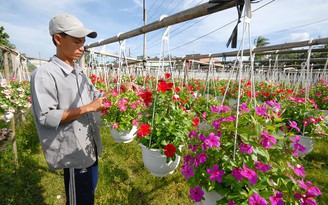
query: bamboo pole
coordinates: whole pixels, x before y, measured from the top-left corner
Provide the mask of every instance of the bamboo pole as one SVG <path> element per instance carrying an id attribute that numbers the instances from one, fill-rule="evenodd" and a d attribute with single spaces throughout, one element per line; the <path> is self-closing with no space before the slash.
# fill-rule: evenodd
<path id="1" fill-rule="evenodd" d="M 15 138 L 15 115 L 11 118 L 10 123 L 10 129 L 12 130 L 12 134 L 10 140 L 12 144 L 12 147 L 14 155 L 14 160 L 16 167 L 17 170 L 19 167 L 18 161 L 18 157 L 17 146 Z M 7 83 L 10 83 L 10 77 L 8 57 L 8 52 L 9 51 L 5 50 L 4 55 L 4 70 L 5 76 Z"/>
<path id="2" fill-rule="evenodd" d="M 120 58 L 120 56 L 115 54 L 105 53 L 107 52 L 96 51 L 92 51 L 92 53 L 98 54 L 111 57 L 116 58 Z M 127 60 L 137 62 L 141 62 L 144 60 L 140 60 L 135 58 L 125 57 Z M 86 51 L 89 52 L 91 53 L 91 51 Z"/>
<path id="3" fill-rule="evenodd" d="M 119 35 L 97 42 L 89 44 L 85 47 L 88 48 L 96 47 L 116 42 L 133 37 L 162 28 L 179 23 L 193 19 L 210 14 L 228 9 L 233 7 L 236 5 L 236 1 L 232 0 L 224 0 L 226 1 L 217 2 L 213 3 L 209 2 L 202 4 L 175 14 L 164 18 L 160 20 L 138 28 L 128 32 L 119 34 Z"/>
<path id="4" fill-rule="evenodd" d="M 262 47 L 255 48 L 252 52 L 257 55 L 265 55 L 270 53 L 266 53 L 270 51 L 271 51 L 271 53 L 277 52 L 275 53 L 279 54 L 279 50 L 291 49 L 292 48 L 302 47 L 314 45 L 328 44 L 328 38 L 322 38 L 320 39 L 315 39 L 311 41 L 303 41 L 290 43 L 280 44 L 270 46 Z M 201 54 L 193 55 L 187 55 L 182 59 L 198 59 L 207 58 L 212 57 L 210 58 L 219 57 L 227 57 L 236 56 L 238 53 L 238 51 L 234 51 L 230 52 L 226 52 L 210 54 L 206 54 L 200 55 Z M 250 54 L 249 48 L 248 49 L 243 50 L 244 57 Z"/>

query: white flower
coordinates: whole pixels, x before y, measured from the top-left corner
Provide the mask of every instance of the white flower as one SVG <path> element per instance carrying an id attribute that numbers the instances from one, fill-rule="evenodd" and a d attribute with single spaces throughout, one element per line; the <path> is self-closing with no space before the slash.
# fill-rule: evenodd
<path id="1" fill-rule="evenodd" d="M 15 111 L 15 109 L 11 107 L 8 109 L 9 112 L 14 113 Z"/>
<path id="2" fill-rule="evenodd" d="M 1 88 L 2 87 L 6 87 L 8 85 L 6 79 L 2 79 L 0 83 Z"/>
<path id="3" fill-rule="evenodd" d="M 2 108 L 4 109 L 8 107 L 8 105 L 6 104 L 2 104 L 1 107 Z"/>

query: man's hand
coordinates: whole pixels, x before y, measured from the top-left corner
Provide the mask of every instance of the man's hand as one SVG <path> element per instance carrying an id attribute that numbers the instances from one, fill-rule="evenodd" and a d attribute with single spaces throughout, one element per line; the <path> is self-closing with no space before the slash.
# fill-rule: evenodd
<path id="1" fill-rule="evenodd" d="M 136 83 L 130 82 L 126 82 L 121 84 L 121 88 L 124 90 L 130 90 L 137 91 L 139 89 L 138 85 L 134 84 Z"/>

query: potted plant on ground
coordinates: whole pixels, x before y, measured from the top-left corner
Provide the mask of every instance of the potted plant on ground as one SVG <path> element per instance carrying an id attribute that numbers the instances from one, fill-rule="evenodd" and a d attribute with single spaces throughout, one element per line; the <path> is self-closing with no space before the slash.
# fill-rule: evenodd
<path id="1" fill-rule="evenodd" d="M 180 160 L 181 151 L 181 147 L 185 145 L 188 138 L 188 134 L 193 124 L 193 114 L 184 106 L 190 104 L 189 101 L 193 100 L 192 95 L 187 91 L 185 87 L 179 87 L 174 84 L 168 73 L 165 74 L 165 79 L 160 79 L 155 89 L 145 89 L 141 95 L 147 107 L 143 112 L 138 128 L 137 135 L 137 139 L 142 150 L 144 164 L 151 173 L 156 176 L 165 176 L 173 172 L 178 165 Z M 155 162 L 150 162 L 151 158 L 153 158 Z M 148 152 L 152 156 L 147 156 Z M 154 169 L 161 168 L 158 170 Z"/>
<path id="2" fill-rule="evenodd" d="M 296 146 L 290 147 L 291 139 L 287 137 L 278 134 L 280 128 L 286 126 L 280 115 L 280 105 L 274 101 L 269 101 L 255 107 L 251 107 L 244 103 L 240 106 L 238 112 L 225 105 L 215 106 L 211 106 L 212 112 L 209 121 L 212 126 L 210 129 L 192 131 L 189 135 L 190 139 L 189 152 L 184 158 L 184 162 L 181 171 L 190 186 L 190 196 L 196 203 L 213 204 L 227 204 L 231 205 L 236 204 L 272 204 L 315 204 L 315 197 L 321 194 L 319 189 L 306 179 L 306 174 L 299 158 L 292 153 L 300 147 Z M 209 202 L 203 197 L 213 193 L 219 194 L 220 198 L 215 199 L 214 201 Z"/>

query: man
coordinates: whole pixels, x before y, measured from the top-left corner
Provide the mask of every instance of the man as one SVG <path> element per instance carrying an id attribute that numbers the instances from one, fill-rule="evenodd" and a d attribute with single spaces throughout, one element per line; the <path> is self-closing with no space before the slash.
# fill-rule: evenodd
<path id="1" fill-rule="evenodd" d="M 50 169 L 55 170 L 64 169 L 64 179 L 67 204 L 94 204 L 94 193 L 96 188 L 98 177 L 98 156 L 102 150 L 101 140 L 98 127 L 95 118 L 94 113 L 104 109 L 103 100 L 107 94 L 102 95 L 92 84 L 89 79 L 75 61 L 82 57 L 84 50 L 85 37 L 96 38 L 97 32 L 85 28 L 83 24 L 74 16 L 67 14 L 59 14 L 51 19 L 49 25 L 49 31 L 56 49 L 56 55 L 52 57 L 48 63 L 40 67 L 33 72 L 31 76 L 31 91 L 32 105 L 35 123 L 45 157 Z M 126 89 L 137 86 L 134 84 L 129 84 L 125 83 L 122 88 Z"/>

